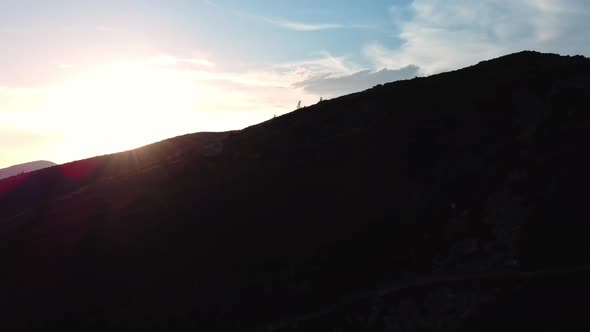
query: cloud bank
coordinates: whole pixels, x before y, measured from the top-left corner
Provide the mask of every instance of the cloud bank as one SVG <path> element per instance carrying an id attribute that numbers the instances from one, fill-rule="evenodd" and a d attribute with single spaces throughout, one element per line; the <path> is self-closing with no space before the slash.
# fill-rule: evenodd
<path id="1" fill-rule="evenodd" d="M 295 87 L 302 88 L 309 93 L 329 97 L 333 97 L 345 94 L 361 91 L 372 87 L 379 84 L 412 78 L 420 74 L 420 68 L 414 65 L 409 65 L 396 70 L 388 69 L 383 69 L 376 71 L 368 70 L 364 70 L 348 75 L 335 77 L 331 74 L 324 74 L 318 75 L 294 84 Z"/>
<path id="2" fill-rule="evenodd" d="M 366 45 L 363 50 L 364 55 L 370 59 L 376 67 L 398 68 L 414 62 L 429 74 L 459 68 L 473 64 L 479 61 L 527 49 L 564 54 L 590 54 L 590 34 L 587 33 L 590 20 L 590 5 L 584 0 L 484 0 L 480 1 L 462 0 L 415 0 L 406 5 L 392 6 L 389 11 L 397 32 L 394 36 L 404 41 L 399 48 L 389 48 L 377 42 Z"/>

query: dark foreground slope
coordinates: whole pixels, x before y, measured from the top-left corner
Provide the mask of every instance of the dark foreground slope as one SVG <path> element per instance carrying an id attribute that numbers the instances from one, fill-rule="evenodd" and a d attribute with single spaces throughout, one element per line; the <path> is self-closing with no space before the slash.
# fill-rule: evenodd
<path id="1" fill-rule="evenodd" d="M 187 135 L 125 153 L 99 157 L 0 181 L 0 250 L 1 276 L 0 319 L 13 330 L 60 330 L 224 331 L 425 331 L 564 330 L 571 324 L 586 323 L 585 310 L 590 304 L 590 256 L 587 197 L 590 180 L 588 152 L 590 134 L 590 59 L 524 52 L 489 61 L 459 71 L 378 86 L 367 91 L 324 102 L 237 132 Z"/>
<path id="2" fill-rule="evenodd" d="M 56 164 L 48 161 L 33 161 L 35 162 L 30 162 L 22 164 L 11 166 L 6 168 L 0 169 L 0 179 L 2 179 L 20 174 L 22 173 L 29 172 L 57 165 Z"/>

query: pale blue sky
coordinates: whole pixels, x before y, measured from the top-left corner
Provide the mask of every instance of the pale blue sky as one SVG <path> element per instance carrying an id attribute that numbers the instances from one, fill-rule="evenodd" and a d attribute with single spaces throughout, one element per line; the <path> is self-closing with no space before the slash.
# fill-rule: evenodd
<path id="1" fill-rule="evenodd" d="M 390 48 L 398 47 L 402 41 L 394 35 L 395 26 L 390 13 L 390 6 L 408 4 L 405 0 L 388 1 L 382 0 L 371 1 L 369 5 L 364 1 L 272 1 L 268 0 L 250 1 L 237 0 L 185 1 L 174 0 L 158 1 L 126 1 L 122 0 L 88 1 L 4 1 L 0 2 L 0 34 L 11 44 L 2 47 L 1 61 L 12 65 L 1 68 L 13 74 L 1 77 L 5 84 L 12 76 L 16 79 L 10 83 L 35 80 L 28 70 L 38 70 L 39 76 L 44 77 L 54 70 L 50 65 L 63 62 L 92 61 L 105 56 L 147 52 L 190 53 L 196 51 L 214 53 L 217 63 L 238 68 L 316 58 L 322 52 L 348 57 L 367 67 L 371 65 L 362 54 L 362 46 L 376 41 Z"/>
<path id="2" fill-rule="evenodd" d="M 168 137 L 196 131 L 238 129 L 292 110 L 300 99 L 306 104 L 367 88 L 379 83 L 460 68 L 483 60 L 526 49 L 573 55 L 590 55 L 590 2 L 585 0 L 323 0 L 198 0 L 90 1 L 0 0 L 0 167 L 36 159 L 45 159 L 62 162 L 130 148 Z"/>

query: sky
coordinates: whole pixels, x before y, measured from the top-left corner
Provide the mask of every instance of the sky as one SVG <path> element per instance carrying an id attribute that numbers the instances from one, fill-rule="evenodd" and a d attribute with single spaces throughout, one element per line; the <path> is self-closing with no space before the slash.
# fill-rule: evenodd
<path id="1" fill-rule="evenodd" d="M 0 0 L 0 168 L 33 160 L 48 160 L 60 163 L 126 150 L 185 133 L 241 129 L 294 110 L 300 99 L 304 105 L 369 88 L 380 83 L 428 75 L 472 65 L 484 60 L 523 50 L 532 50 L 570 55 L 590 56 L 590 1 L 584 0 L 282 0 L 113 0 L 91 1 Z"/>

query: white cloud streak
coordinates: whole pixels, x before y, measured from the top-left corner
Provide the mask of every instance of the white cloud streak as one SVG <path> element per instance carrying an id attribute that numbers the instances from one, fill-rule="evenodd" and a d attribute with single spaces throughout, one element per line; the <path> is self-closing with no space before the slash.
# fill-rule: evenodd
<path id="1" fill-rule="evenodd" d="M 315 31 L 331 29 L 340 29 L 346 26 L 339 24 L 333 24 L 329 23 L 319 24 L 306 23 L 290 21 L 278 19 L 274 19 L 266 18 L 265 21 L 280 27 L 292 30 L 299 31 Z"/>
<path id="2" fill-rule="evenodd" d="M 337 29 L 375 29 L 376 27 L 372 25 L 364 24 L 350 24 L 328 23 L 311 23 L 295 21 L 285 19 L 281 18 L 276 18 L 262 17 L 261 19 L 266 22 L 274 25 L 278 27 L 291 30 L 304 32 Z"/>

